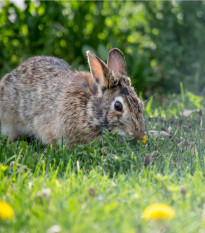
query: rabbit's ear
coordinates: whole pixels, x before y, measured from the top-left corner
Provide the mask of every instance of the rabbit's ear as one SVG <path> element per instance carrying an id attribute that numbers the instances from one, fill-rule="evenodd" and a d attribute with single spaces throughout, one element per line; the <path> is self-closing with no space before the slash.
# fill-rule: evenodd
<path id="1" fill-rule="evenodd" d="M 120 74 L 127 75 L 127 71 L 126 62 L 124 56 L 120 50 L 116 48 L 115 48 L 111 50 L 110 51 L 108 56 L 108 60 L 107 63 L 109 69 L 116 74 Z"/>
<path id="2" fill-rule="evenodd" d="M 87 51 L 88 61 L 90 69 L 92 76 L 97 83 L 102 87 L 100 88 L 108 87 L 108 79 L 110 71 L 109 70 L 106 64 L 92 52 L 91 51 Z"/>

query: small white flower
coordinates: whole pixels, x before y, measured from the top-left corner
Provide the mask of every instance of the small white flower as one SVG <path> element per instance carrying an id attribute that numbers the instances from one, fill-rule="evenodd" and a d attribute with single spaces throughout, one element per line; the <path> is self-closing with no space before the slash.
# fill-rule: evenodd
<path id="1" fill-rule="evenodd" d="M 47 230 L 47 233 L 57 233 L 61 232 L 61 227 L 57 225 L 55 225 L 53 226 Z"/>
<path id="2" fill-rule="evenodd" d="M 51 192 L 50 188 L 43 188 L 40 192 L 39 191 L 37 195 L 42 196 L 44 196 L 49 197 L 51 193 Z"/>
<path id="3" fill-rule="evenodd" d="M 97 199 L 100 201 L 103 201 L 104 200 L 104 196 L 102 195 L 98 195 Z"/>
<path id="4" fill-rule="evenodd" d="M 33 186 L 33 183 L 32 182 L 28 182 L 29 190 L 31 190 Z"/>

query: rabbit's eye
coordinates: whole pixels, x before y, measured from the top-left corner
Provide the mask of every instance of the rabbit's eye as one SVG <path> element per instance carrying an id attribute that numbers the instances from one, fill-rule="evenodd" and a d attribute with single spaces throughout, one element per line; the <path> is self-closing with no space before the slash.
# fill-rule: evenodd
<path id="1" fill-rule="evenodd" d="M 118 101 L 116 101 L 114 107 L 116 111 L 122 111 L 123 107 L 122 103 Z"/>

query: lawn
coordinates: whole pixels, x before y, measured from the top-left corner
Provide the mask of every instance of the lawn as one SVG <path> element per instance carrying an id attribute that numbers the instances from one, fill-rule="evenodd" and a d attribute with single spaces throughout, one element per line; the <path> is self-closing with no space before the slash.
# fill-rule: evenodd
<path id="1" fill-rule="evenodd" d="M 7 136 L 1 136 L 0 143 L 0 199 L 10 204 L 13 209 L 14 215 L 13 219 L 0 219 L 0 232 L 8 233 L 13 232 L 29 233 L 36 232 L 90 233 L 95 232 L 131 233 L 140 232 L 186 232 L 205 232 L 205 131 L 205 117 L 200 111 L 191 113 L 184 110 L 191 109 L 201 109 L 204 114 L 205 99 L 187 92 L 183 94 L 183 88 L 181 96 L 168 96 L 160 106 L 152 97 L 146 102 L 145 113 L 147 140 L 145 144 L 132 139 L 121 138 L 114 134 L 105 133 L 102 139 L 85 145 L 79 145 L 68 149 L 64 145 L 57 149 L 50 146 L 43 147 L 40 142 L 30 139 L 23 139 L 7 145 Z M 154 203 L 164 203 L 171 207 L 175 213 L 175 218 L 164 220 L 148 220 L 143 217 L 144 208 Z"/>

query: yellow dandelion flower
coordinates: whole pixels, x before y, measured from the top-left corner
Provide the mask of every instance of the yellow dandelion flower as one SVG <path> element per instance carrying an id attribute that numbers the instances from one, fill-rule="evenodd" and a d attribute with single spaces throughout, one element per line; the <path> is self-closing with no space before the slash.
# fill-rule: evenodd
<path id="1" fill-rule="evenodd" d="M 150 220 L 167 219 L 171 219 L 175 217 L 175 213 L 173 209 L 169 206 L 165 204 L 159 203 L 155 203 L 157 204 L 152 204 L 147 207 L 144 211 L 143 214 L 143 218 L 146 219 Z"/>
<path id="2" fill-rule="evenodd" d="M 2 171 L 6 171 L 9 167 L 6 165 L 0 164 L 0 170 Z"/>
<path id="3" fill-rule="evenodd" d="M 3 201 L 0 201 L 0 219 L 12 219 L 14 217 L 14 213 L 12 207 L 7 203 Z"/>
<path id="4" fill-rule="evenodd" d="M 147 140 L 145 135 L 144 137 L 143 135 L 143 139 L 141 140 L 137 140 L 138 142 L 142 142 L 140 141 L 144 142 L 142 143 L 145 144 Z"/>
<path id="5" fill-rule="evenodd" d="M 147 139 L 146 140 L 146 136 L 144 136 L 142 142 L 143 140 L 143 144 L 145 144 Z"/>

